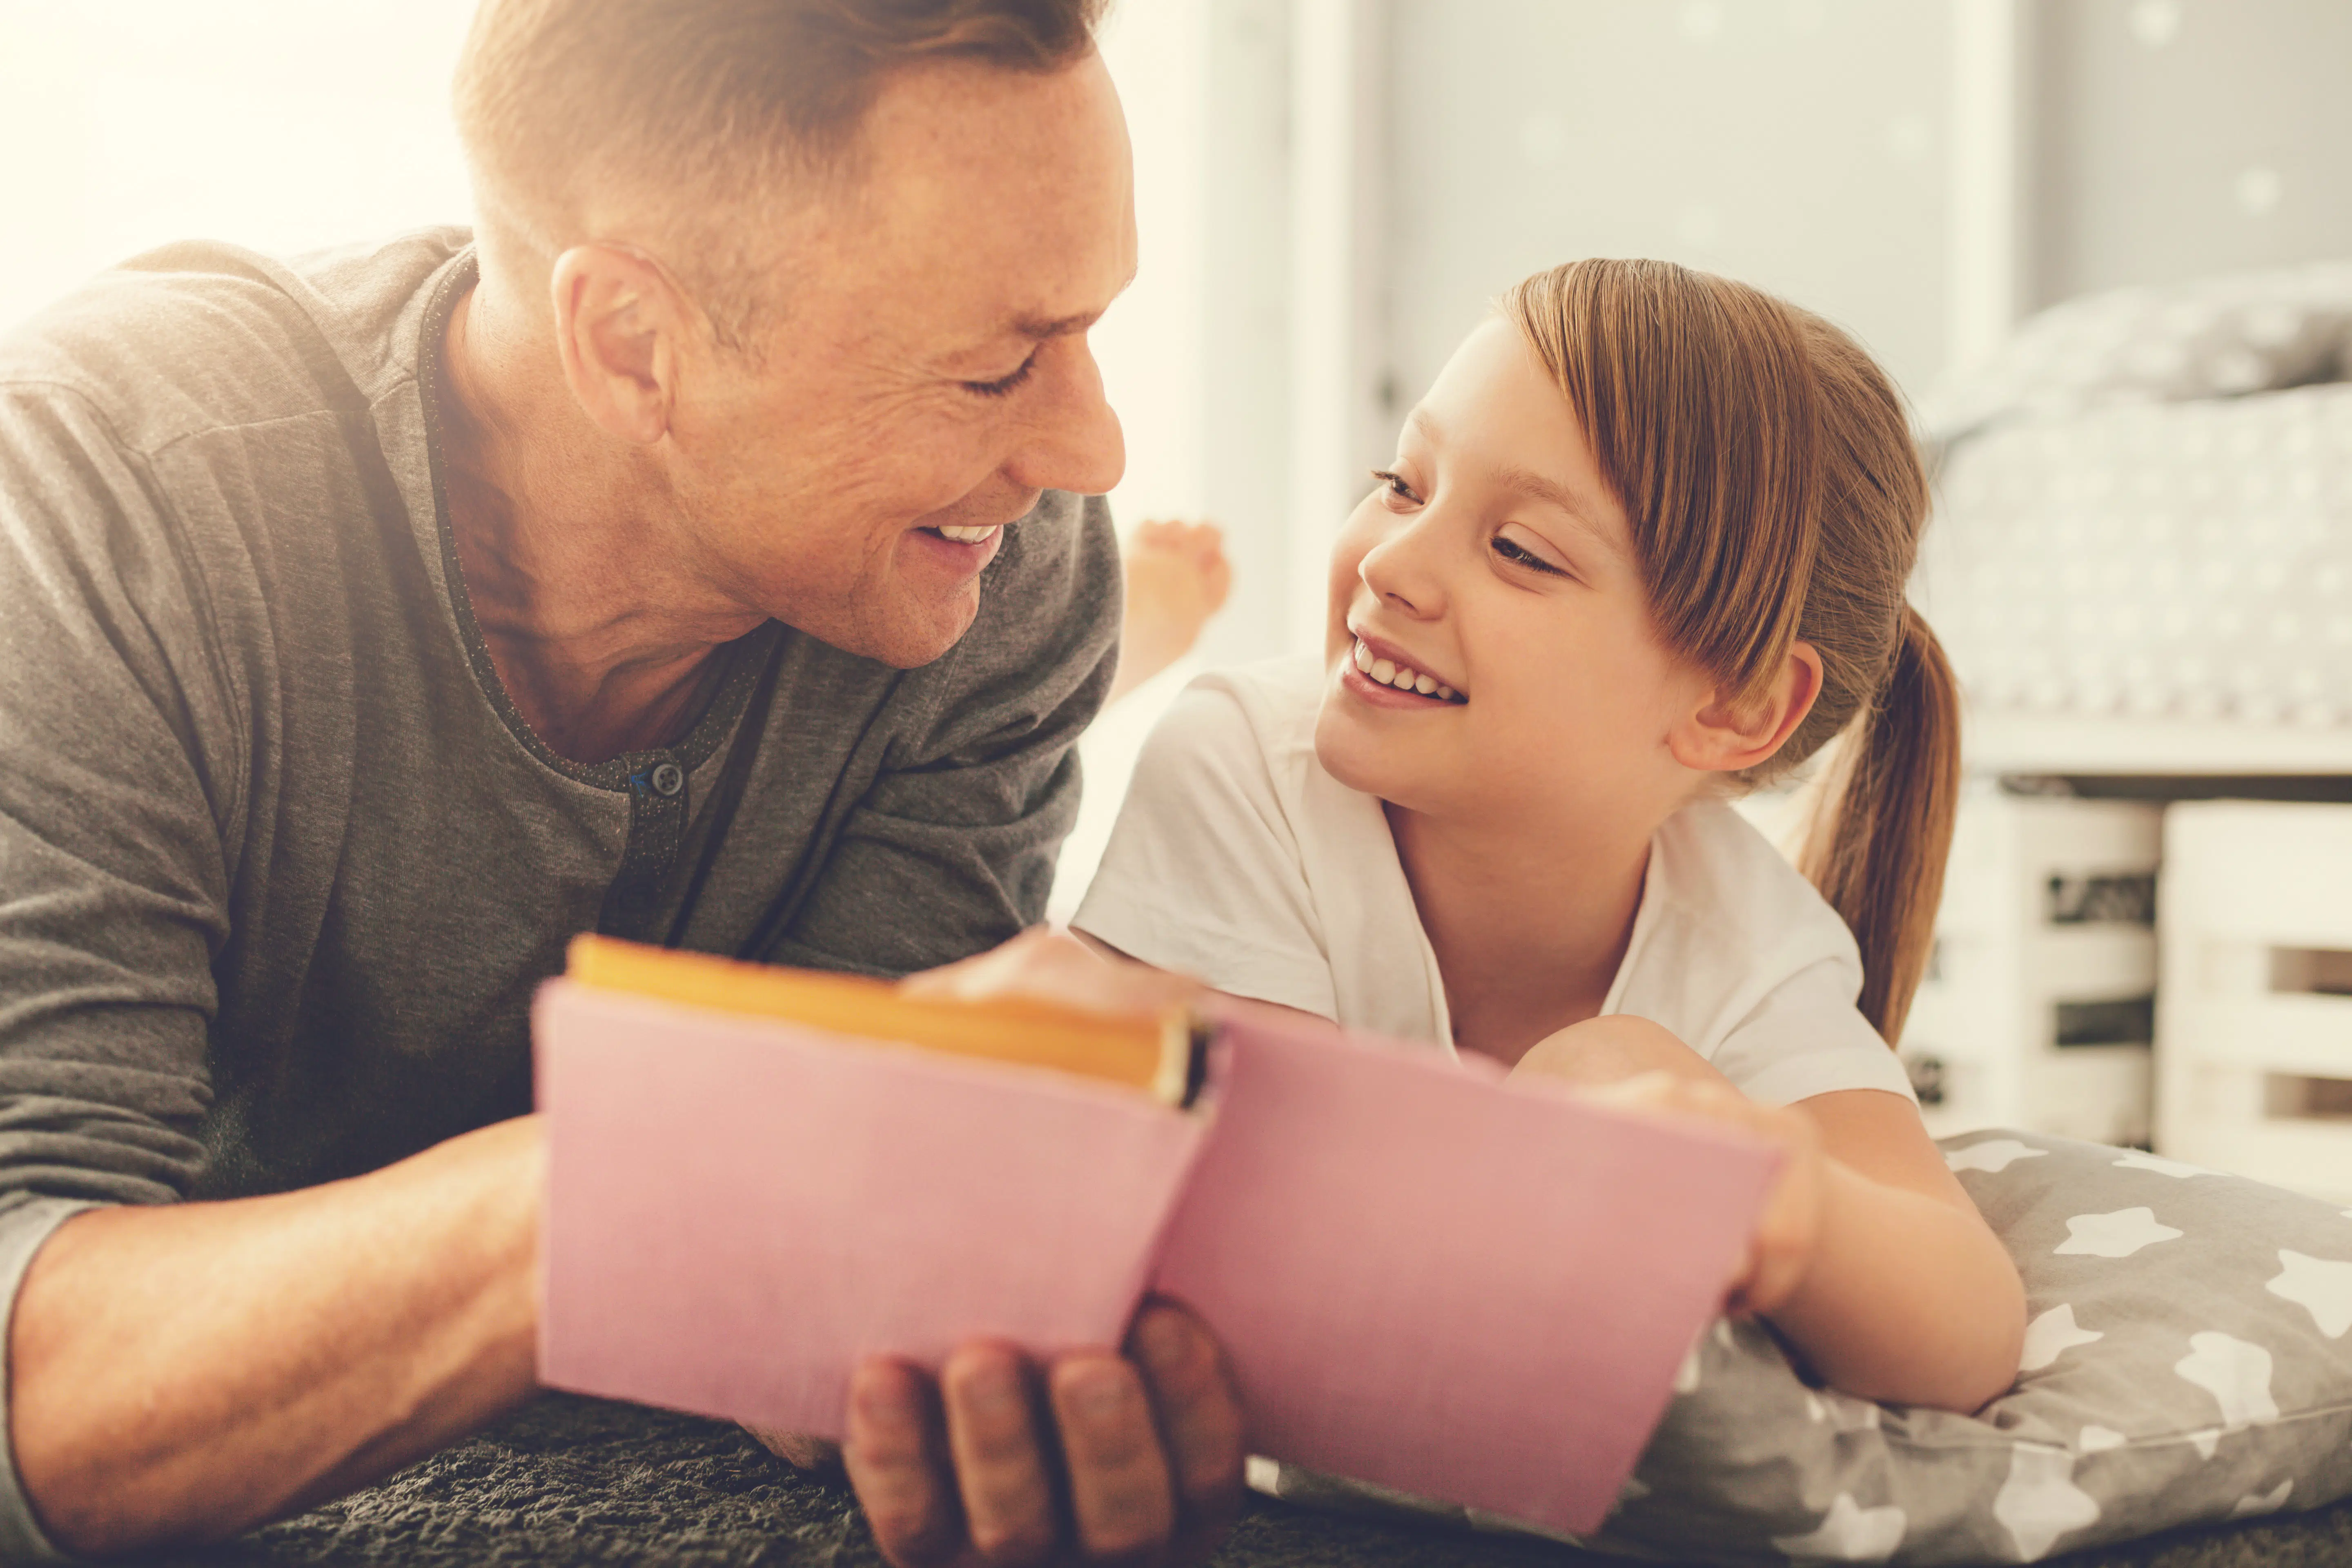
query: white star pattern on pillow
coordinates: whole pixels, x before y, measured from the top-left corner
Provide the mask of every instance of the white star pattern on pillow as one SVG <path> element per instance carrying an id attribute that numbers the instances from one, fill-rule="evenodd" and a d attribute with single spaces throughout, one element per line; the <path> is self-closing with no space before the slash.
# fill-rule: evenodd
<path id="1" fill-rule="evenodd" d="M 2264 1287 L 2271 1293 L 2306 1308 L 2318 1328 L 2331 1339 L 2341 1338 L 2352 1326 L 2352 1263 L 2315 1258 L 2292 1250 L 2281 1249 L 2277 1254 L 2284 1270 Z"/>
<path id="2" fill-rule="evenodd" d="M 1878 1404 L 1851 1396 L 1832 1389 L 1824 1389 L 1818 1392 L 1809 1390 L 1806 1394 L 1806 1408 L 1809 1421 L 1830 1423 L 1833 1431 L 1849 1432 L 1877 1429 L 1881 1426 L 1883 1412 Z"/>
<path id="3" fill-rule="evenodd" d="M 1772 1538 L 1775 1548 L 1792 1558 L 1844 1562 L 1884 1562 L 1901 1543 L 1907 1520 L 1903 1510 L 1894 1506 L 1861 1509 L 1850 1493 L 1841 1492 L 1834 1497 L 1830 1510 L 1816 1529 L 1807 1534 Z"/>
<path id="4" fill-rule="evenodd" d="M 2075 1322 L 2072 1303 L 2063 1303 L 2036 1316 L 2027 1326 L 2020 1363 L 2021 1372 L 2039 1371 L 2049 1366 L 2068 1349 L 2094 1342 L 2105 1337 L 2102 1332 L 2081 1329 Z"/>
<path id="5" fill-rule="evenodd" d="M 2232 1507 L 2229 1517 L 2234 1519 L 2252 1517 L 2275 1511 L 2284 1504 L 2293 1489 L 2294 1480 L 2290 1478 L 2279 1482 L 2277 1486 L 2266 1493 L 2250 1495 L 2241 1499 Z"/>
<path id="6" fill-rule="evenodd" d="M 2252 1423 L 2274 1421 L 2280 1414 L 2270 1390 L 2273 1359 L 2263 1347 L 2218 1331 L 2203 1331 L 2190 1336 L 2191 1353 L 2176 1364 L 2175 1371 L 2180 1377 L 2211 1393 L 2219 1406 L 2225 1428 L 2234 1429 Z"/>
<path id="7" fill-rule="evenodd" d="M 2047 1555 L 2061 1535 L 2097 1521 L 2101 1512 L 2094 1498 L 2072 1482 L 2074 1457 L 2064 1450 L 2020 1445 L 2013 1451 L 2010 1475 L 1995 1497 L 1992 1509 L 1995 1519 L 2011 1534 L 2021 1562 L 2032 1562 Z"/>
<path id="8" fill-rule="evenodd" d="M 2157 1222 L 2149 1207 L 2137 1206 L 2109 1213 L 2080 1215 L 2068 1219 L 2069 1239 L 2053 1249 L 2058 1255 L 2087 1255 L 2111 1258 L 2126 1258 L 2150 1245 L 2179 1237 L 2185 1233 Z"/>
<path id="9" fill-rule="evenodd" d="M 2116 1168 L 2140 1170 L 2183 1179 L 2217 1173 L 2202 1167 L 2164 1158 L 2143 1151 L 2127 1150 L 2113 1163 Z"/>
<path id="10" fill-rule="evenodd" d="M 1701 1381 L 1701 1348 L 1699 1343 L 1695 1342 L 1686 1352 L 1677 1369 L 1672 1385 L 1673 1392 L 1677 1395 L 1694 1393 L 1699 1388 Z"/>
<path id="11" fill-rule="evenodd" d="M 2013 1139 L 1995 1139 L 1945 1154 L 1948 1166 L 1955 1172 L 1999 1173 L 2017 1160 L 2045 1156 L 2046 1151 L 2033 1148 Z"/>

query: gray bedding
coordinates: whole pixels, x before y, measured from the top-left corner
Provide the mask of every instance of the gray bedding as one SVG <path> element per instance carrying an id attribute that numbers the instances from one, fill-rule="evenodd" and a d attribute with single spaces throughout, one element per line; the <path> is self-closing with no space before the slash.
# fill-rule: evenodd
<path id="1" fill-rule="evenodd" d="M 866 1568 L 880 1563 L 846 1490 L 795 1474 L 729 1424 L 567 1396 L 549 1394 L 479 1436 L 415 1465 L 381 1486 L 208 1551 L 156 1557 L 148 1562 L 236 1568 L 315 1563 L 365 1568 L 457 1568 L 457 1564 L 624 1563 L 698 1568 L 753 1564 L 813 1568 Z M 1257 1498 L 1217 1561 L 1222 1568 L 1345 1564 L 1352 1568 L 1622 1568 L 1623 1562 L 1538 1543 L 1424 1531 L 1390 1521 L 1314 1512 Z M 2126 1546 L 2048 1561 L 2079 1568 L 2305 1568 L 2352 1561 L 2352 1503 L 2302 1515 L 2269 1519 L 2220 1530 L 2176 1532 Z"/>

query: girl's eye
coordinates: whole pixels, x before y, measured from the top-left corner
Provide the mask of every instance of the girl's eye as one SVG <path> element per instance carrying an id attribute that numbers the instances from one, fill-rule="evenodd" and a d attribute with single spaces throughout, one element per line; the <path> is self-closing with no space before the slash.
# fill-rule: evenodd
<path id="1" fill-rule="evenodd" d="M 997 380 L 982 382 L 965 382 L 961 384 L 966 390 L 977 395 L 992 398 L 1005 396 L 1016 390 L 1031 377 L 1036 364 L 1037 353 L 1034 352 L 1013 374 Z"/>
<path id="2" fill-rule="evenodd" d="M 1384 487 L 1394 499 L 1416 505 L 1421 504 L 1422 500 L 1400 476 L 1392 471 L 1375 469 L 1370 471 L 1373 478 Z"/>
<path id="3" fill-rule="evenodd" d="M 1544 560 L 1505 536 L 1496 535 L 1491 542 L 1491 547 L 1496 554 L 1513 564 L 1549 574 L 1567 575 L 1561 569 Z"/>

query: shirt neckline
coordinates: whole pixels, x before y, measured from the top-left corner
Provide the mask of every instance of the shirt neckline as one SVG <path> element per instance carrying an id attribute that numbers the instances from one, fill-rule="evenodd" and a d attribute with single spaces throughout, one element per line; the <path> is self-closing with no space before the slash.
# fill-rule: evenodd
<path id="1" fill-rule="evenodd" d="M 457 304 L 478 280 L 478 256 L 470 245 L 441 273 L 424 312 L 417 371 L 437 542 L 442 562 L 446 599 L 477 685 L 516 742 L 541 765 L 581 784 L 625 795 L 649 758 L 673 759 L 690 774 L 713 755 L 741 717 L 760 669 L 781 633 L 781 624 L 771 619 L 719 652 L 727 668 L 685 736 L 673 745 L 630 752 L 600 763 L 581 763 L 555 753 L 522 717 L 499 677 L 473 610 L 450 521 L 443 447 L 443 427 L 436 387 L 447 322 Z"/>
<path id="2" fill-rule="evenodd" d="M 1406 912 L 1412 922 L 1428 984 L 1435 1038 L 1451 1060 L 1460 1061 L 1462 1056 L 1454 1037 L 1450 1008 L 1441 966 L 1411 892 L 1410 878 L 1403 868 L 1385 811 L 1378 798 L 1367 795 L 1390 855 L 1407 890 Z M 1641 897 L 1627 944 L 1597 1016 L 1611 1016 L 1622 1011 L 1623 998 L 1639 956 L 1661 916 L 1657 913 L 1665 901 L 1660 855 L 1660 834 L 1653 834 L 1645 863 Z"/>

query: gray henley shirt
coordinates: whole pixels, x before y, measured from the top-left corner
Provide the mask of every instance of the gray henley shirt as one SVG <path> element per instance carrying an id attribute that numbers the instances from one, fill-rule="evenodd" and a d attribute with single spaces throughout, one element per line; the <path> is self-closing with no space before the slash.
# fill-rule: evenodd
<path id="1" fill-rule="evenodd" d="M 971 630 L 939 661 L 901 672 L 772 623 L 730 647 L 707 709 L 677 743 L 587 767 L 555 757 L 517 716 L 474 623 L 443 511 L 429 389 L 446 314 L 475 276 L 465 233 L 440 229 L 286 266 L 222 247 L 180 246 L 130 262 L 0 343 L 0 1304 L 58 1223 L 84 1206 L 260 1194 L 359 1173 L 530 1106 L 527 1004 L 582 930 L 790 963 L 894 975 L 980 951 L 1039 918 L 1079 788 L 1073 744 L 1108 687 L 1119 600 L 1116 548 L 1103 503 L 1053 493 L 1007 533 Z M 0 1559 L 55 1558 L 5 1454 L 0 1458 Z"/>

